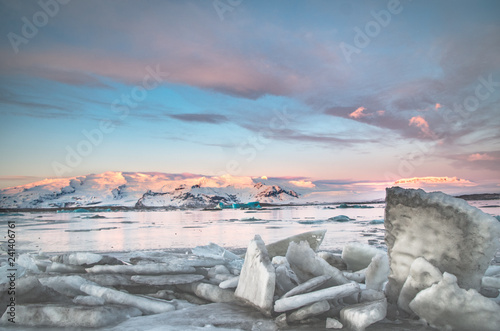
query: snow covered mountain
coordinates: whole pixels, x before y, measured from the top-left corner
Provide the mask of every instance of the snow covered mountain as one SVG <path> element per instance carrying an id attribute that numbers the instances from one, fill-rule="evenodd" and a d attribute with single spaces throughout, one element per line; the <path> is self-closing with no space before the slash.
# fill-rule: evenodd
<path id="1" fill-rule="evenodd" d="M 228 203 L 243 203 L 253 201 L 258 201 L 262 203 L 287 203 L 299 200 L 299 193 L 290 189 L 276 185 L 262 183 L 260 178 L 230 176 L 210 177 L 188 174 L 145 173 L 133 172 L 104 172 L 106 173 L 67 178 L 49 179 L 25 185 L 0 190 L 0 208 L 6 209 L 13 208 L 61 208 L 84 207 L 136 207 L 140 208 L 151 207 L 201 207 L 216 206 L 219 202 Z"/>

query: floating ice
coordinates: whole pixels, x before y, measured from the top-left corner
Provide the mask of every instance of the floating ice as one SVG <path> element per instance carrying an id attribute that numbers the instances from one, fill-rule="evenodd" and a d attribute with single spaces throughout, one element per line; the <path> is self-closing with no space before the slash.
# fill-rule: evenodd
<path id="1" fill-rule="evenodd" d="M 493 301 L 478 294 L 476 290 L 472 289 L 467 291 L 460 288 L 457 284 L 457 277 L 449 273 L 445 272 L 441 281 L 418 293 L 409 305 L 412 311 L 425 320 L 432 326 L 444 330 L 467 331 L 473 330 L 490 331 L 497 331 L 500 324 L 500 306 Z"/>
<path id="2" fill-rule="evenodd" d="M 46 272 L 67 273 L 84 273 L 86 272 L 84 267 L 75 265 L 69 265 L 61 263 L 55 262 L 51 262 L 53 263 L 46 268 Z"/>
<path id="3" fill-rule="evenodd" d="M 328 219 L 329 221 L 340 222 L 347 222 L 355 220 L 345 215 L 339 215 Z"/>
<path id="4" fill-rule="evenodd" d="M 343 324 L 336 319 L 334 318 L 327 318 L 325 328 L 330 329 L 341 329 L 343 328 Z"/>
<path id="5" fill-rule="evenodd" d="M 228 289 L 235 288 L 238 286 L 239 280 L 239 276 L 235 276 L 227 280 L 223 281 L 219 284 L 219 287 L 223 289 Z"/>

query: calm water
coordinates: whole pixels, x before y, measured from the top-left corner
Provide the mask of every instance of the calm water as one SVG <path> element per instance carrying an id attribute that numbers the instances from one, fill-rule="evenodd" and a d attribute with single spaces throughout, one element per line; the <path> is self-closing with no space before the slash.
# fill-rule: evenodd
<path id="1" fill-rule="evenodd" d="M 230 249 L 246 248 L 249 241 L 258 233 L 267 244 L 295 234 L 318 229 L 326 229 L 327 233 L 322 245 L 323 250 L 341 250 L 346 243 L 353 241 L 368 243 L 377 247 L 384 247 L 384 224 L 370 224 L 374 220 L 383 220 L 384 204 L 373 204 L 374 208 L 364 209 L 333 209 L 323 206 L 282 207 L 256 211 L 234 210 L 207 211 L 197 210 L 159 211 L 134 211 L 86 213 L 11 213 L 0 216 L 0 228 L 4 233 L 1 240 L 2 248 L 1 255 L 5 255 L 6 245 L 7 221 L 16 220 L 16 248 L 18 252 L 64 252 L 85 251 L 110 252 L 167 249 L 177 249 L 184 250 L 213 242 Z M 470 202 L 488 213 L 497 216 L 500 212 L 500 207 L 488 208 L 484 206 L 499 204 L 498 201 Z M 353 219 L 347 222 L 334 222 L 327 219 L 343 214 Z"/>

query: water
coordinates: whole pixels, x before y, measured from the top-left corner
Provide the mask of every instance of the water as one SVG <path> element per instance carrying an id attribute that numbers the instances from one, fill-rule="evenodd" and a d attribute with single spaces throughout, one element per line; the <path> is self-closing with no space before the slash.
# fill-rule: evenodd
<path id="1" fill-rule="evenodd" d="M 103 252 L 119 252 L 166 249 L 170 250 L 187 251 L 191 248 L 213 242 L 229 249 L 244 249 L 255 234 L 259 234 L 267 244 L 303 232 L 319 229 L 327 229 L 321 250 L 340 251 L 346 243 L 354 241 L 370 244 L 376 247 L 384 248 L 384 224 L 370 221 L 383 219 L 384 211 L 384 204 L 373 204 L 374 208 L 360 209 L 331 209 L 335 206 L 306 206 L 271 208 L 257 211 L 233 210 L 204 211 L 200 210 L 152 211 L 132 211 L 76 213 L 58 213 L 48 212 L 3 214 L 0 218 L 0 229 L 5 232 L 1 241 L 2 248 L 1 255 L 5 255 L 6 247 L 7 222 L 14 220 L 16 225 L 16 249 L 18 253 L 43 251 L 48 253 L 84 251 Z M 488 208 L 495 203 L 488 201 L 470 202 L 489 214 L 496 215 L 500 214 L 500 207 Z M 343 214 L 353 219 L 347 222 L 334 222 L 327 219 Z"/>

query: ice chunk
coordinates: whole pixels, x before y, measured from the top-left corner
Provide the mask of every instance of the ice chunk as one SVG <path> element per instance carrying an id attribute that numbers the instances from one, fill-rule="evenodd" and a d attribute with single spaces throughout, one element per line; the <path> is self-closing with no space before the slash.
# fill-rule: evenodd
<path id="1" fill-rule="evenodd" d="M 378 291 L 383 290 L 383 284 L 387 281 L 390 272 L 388 256 L 384 253 L 385 254 L 377 254 L 372 260 L 370 264 L 367 268 L 365 273 L 366 277 L 365 282 L 367 289 L 372 289 Z"/>
<path id="2" fill-rule="evenodd" d="M 140 309 L 129 307 L 103 306 L 92 307 L 86 306 L 69 306 L 57 304 L 47 304 L 41 305 L 37 304 L 35 305 L 17 305 L 16 309 L 15 324 L 21 326 L 44 327 L 42 326 L 55 327 L 79 328 L 83 327 L 90 328 L 104 327 L 111 324 L 115 324 L 128 318 L 141 315 Z M 0 320 L 0 324 L 11 325 L 12 323 L 8 321 L 9 316 L 6 311 Z"/>
<path id="3" fill-rule="evenodd" d="M 332 318 L 327 318 L 326 320 L 326 324 L 325 328 L 330 329 L 341 329 L 343 328 L 343 324 L 336 319 Z"/>
<path id="4" fill-rule="evenodd" d="M 37 262 L 30 254 L 20 254 L 16 261 L 18 266 L 21 266 L 32 273 L 36 273 L 34 274 L 40 273 L 40 271 L 38 267 Z"/>
<path id="5" fill-rule="evenodd" d="M 235 254 L 214 243 L 210 243 L 209 245 L 203 246 L 198 246 L 192 249 L 192 253 L 199 256 L 204 257 L 215 259 L 219 259 L 221 258 L 225 260 L 240 260 L 241 258 Z"/>
<path id="6" fill-rule="evenodd" d="M 290 297 L 280 299 L 275 302 L 274 309 L 277 312 L 282 312 L 291 310 L 299 308 L 310 304 L 319 301 L 326 300 L 339 299 L 359 292 L 359 285 L 356 283 L 350 283 L 341 285 L 303 294 L 301 294 Z"/>
<path id="7" fill-rule="evenodd" d="M 68 273 L 84 273 L 86 272 L 84 267 L 80 266 L 63 264 L 64 263 L 52 262 L 52 264 L 46 268 L 46 272 Z"/>
<path id="8" fill-rule="evenodd" d="M 98 254 L 86 252 L 79 252 L 75 253 L 53 256 L 50 261 L 56 262 L 73 265 L 77 265 L 81 266 L 84 265 L 88 266 L 97 264 L 98 262 L 102 260 L 103 256 Z"/>
<path id="9" fill-rule="evenodd" d="M 169 331 L 211 330 L 211 327 L 204 328 L 206 326 L 217 325 L 217 331 L 221 328 L 235 330 L 278 331 L 274 321 L 264 318 L 262 314 L 252 308 L 224 303 L 213 303 L 160 314 L 133 318 L 120 324 L 109 331 L 131 331 L 144 330 L 146 326 L 153 325 L 158 327 L 154 330 Z"/>
<path id="10" fill-rule="evenodd" d="M 143 264 L 139 265 L 97 265 L 93 267 L 85 269 L 89 273 L 113 273 L 135 275 L 140 274 L 147 275 L 170 274 L 196 273 L 196 270 L 194 267 L 182 265 L 164 264 Z"/>
<path id="11" fill-rule="evenodd" d="M 317 255 L 318 257 L 322 258 L 330 264 L 340 270 L 346 270 L 347 266 L 345 262 L 343 261 L 342 257 L 332 253 L 328 252 L 318 252 Z"/>
<path id="12" fill-rule="evenodd" d="M 73 302 L 78 305 L 95 306 L 97 306 L 104 305 L 105 301 L 104 299 L 92 296 L 78 296 L 73 299 Z"/>
<path id="13" fill-rule="evenodd" d="M 292 296 L 304 293 L 309 292 L 319 287 L 324 284 L 333 277 L 330 276 L 332 275 L 322 275 L 324 276 L 319 276 L 311 279 L 297 286 L 283 295 L 283 298 Z"/>
<path id="14" fill-rule="evenodd" d="M 316 230 L 312 231 L 303 233 L 293 236 L 284 239 L 266 246 L 268 254 L 271 259 L 276 256 L 285 256 L 287 252 L 290 242 L 298 243 L 302 241 L 307 241 L 310 247 L 313 251 L 317 250 L 321 244 L 325 236 L 326 230 Z"/>
<path id="15" fill-rule="evenodd" d="M 179 289 L 193 293 L 197 296 L 201 298 L 215 303 L 232 302 L 236 300 L 233 292 L 229 290 L 223 289 L 216 285 L 198 282 L 190 284 L 176 285 Z"/>
<path id="16" fill-rule="evenodd" d="M 365 271 L 367 270 L 365 269 L 354 272 L 350 272 L 344 271 L 342 272 L 345 277 L 349 280 L 355 281 L 359 283 L 364 283 L 366 278 Z"/>
<path id="17" fill-rule="evenodd" d="M 401 289 L 409 273 L 410 267 L 414 260 L 421 256 L 439 269 L 456 275 L 460 287 L 467 289 L 471 288 L 479 289 L 482 277 L 499 246 L 498 238 L 500 234 L 500 223 L 491 216 L 484 213 L 480 210 L 467 204 L 464 200 L 452 197 L 440 192 L 427 193 L 422 190 L 404 189 L 397 187 L 387 188 L 385 216 L 386 240 L 391 266 L 391 273 L 386 291 L 390 303 L 396 303 Z"/>
<path id="18" fill-rule="evenodd" d="M 236 288 L 239 282 L 239 277 L 241 276 L 235 276 L 227 280 L 221 282 L 219 285 L 220 288 L 225 289 Z"/>
<path id="19" fill-rule="evenodd" d="M 342 259 L 346 264 L 348 270 L 356 271 L 367 268 L 371 262 L 373 257 L 379 254 L 385 254 L 385 252 L 368 245 L 356 242 L 352 242 L 345 245 L 342 252 Z"/>
<path id="20" fill-rule="evenodd" d="M 132 281 L 130 275 L 112 274 L 84 274 L 80 276 L 95 283 L 102 286 L 132 286 L 137 284 Z"/>
<path id="21" fill-rule="evenodd" d="M 409 304 L 420 291 L 429 287 L 438 282 L 442 279 L 442 274 L 440 270 L 421 257 L 415 260 L 411 265 L 409 275 L 402 288 L 397 302 L 398 308 L 409 314 L 413 313 L 409 307 Z"/>
<path id="22" fill-rule="evenodd" d="M 327 300 L 323 300 L 301 308 L 296 311 L 295 311 L 288 316 L 288 320 L 291 322 L 294 322 L 303 320 L 313 316 L 319 315 L 329 310 L 330 310 L 330 305 Z"/>
<path id="23" fill-rule="evenodd" d="M 268 255 L 266 247 L 263 241 L 259 235 L 255 235 L 254 239 L 250 243 L 246 251 L 245 260 L 240 276 L 239 282 L 235 292 L 235 296 L 244 301 L 257 308 L 267 315 L 271 314 L 276 281 L 276 277 L 275 270 Z"/>
<path id="24" fill-rule="evenodd" d="M 497 265 L 493 266 L 489 266 L 486 271 L 484 275 L 485 276 L 493 276 L 500 275 L 500 265 Z"/>
<path id="25" fill-rule="evenodd" d="M 98 285 L 90 281 L 79 276 L 74 275 L 70 276 L 62 276 L 42 278 L 39 279 L 40 283 L 51 288 L 60 293 L 67 296 L 72 297 L 84 294 L 80 289 L 81 285 L 86 284 Z"/>
<path id="26" fill-rule="evenodd" d="M 276 294 L 281 295 L 291 290 L 295 287 L 300 283 L 292 269 L 288 266 L 284 265 L 278 265 L 275 270 L 276 276 Z"/>
<path id="27" fill-rule="evenodd" d="M 482 287 L 500 289 L 500 277 L 483 277 L 482 280 Z"/>
<path id="28" fill-rule="evenodd" d="M 167 285 L 186 284 L 192 283 L 204 279 L 204 275 L 192 274 L 180 274 L 176 275 L 162 275 L 158 276 L 152 275 L 135 275 L 131 277 L 131 280 L 136 283 L 141 284 L 157 286 Z"/>
<path id="29" fill-rule="evenodd" d="M 497 331 L 500 324 L 500 307 L 493 301 L 480 295 L 475 289 L 466 290 L 462 289 L 457 285 L 457 277 L 449 273 L 445 272 L 441 281 L 418 293 L 416 297 L 409 304 L 410 308 L 420 317 L 424 319 L 432 326 L 444 330 L 467 331 L 472 330 L 493 331 Z"/>
<path id="30" fill-rule="evenodd" d="M 384 292 L 370 289 L 365 289 L 361 291 L 359 301 L 360 303 L 374 301 L 386 298 Z"/>
<path id="31" fill-rule="evenodd" d="M 40 303 L 45 302 L 62 303 L 71 302 L 66 296 L 62 295 L 58 292 L 49 287 L 42 285 L 37 278 L 32 276 L 17 279 L 16 286 L 12 287 L 14 289 L 17 303 Z"/>
<path id="32" fill-rule="evenodd" d="M 86 284 L 80 285 L 80 290 L 86 294 L 104 299 L 106 303 L 119 304 L 134 307 L 139 309 L 146 314 L 155 314 L 175 310 L 175 306 L 163 300 L 143 297 L 122 292 L 112 289 L 94 285 Z"/>
<path id="33" fill-rule="evenodd" d="M 341 322 L 345 326 L 350 330 L 355 331 L 363 331 L 367 327 L 372 324 L 378 321 L 382 320 L 386 317 L 387 309 L 387 301 L 384 297 L 384 299 L 371 302 L 357 304 L 355 305 L 351 305 L 342 309 L 340 313 Z"/>
<path id="34" fill-rule="evenodd" d="M 340 222 L 346 222 L 355 220 L 345 215 L 339 215 L 328 219 L 329 221 Z"/>
<path id="35" fill-rule="evenodd" d="M 309 246 L 308 242 L 304 241 L 299 243 L 291 242 L 287 252 L 286 257 L 290 264 L 292 269 L 302 283 L 317 276 L 328 275 L 332 276 L 332 278 L 329 282 L 330 286 L 349 283 L 348 281 L 343 275 L 341 271 L 327 263 L 326 261 L 316 256 L 315 252 Z"/>

